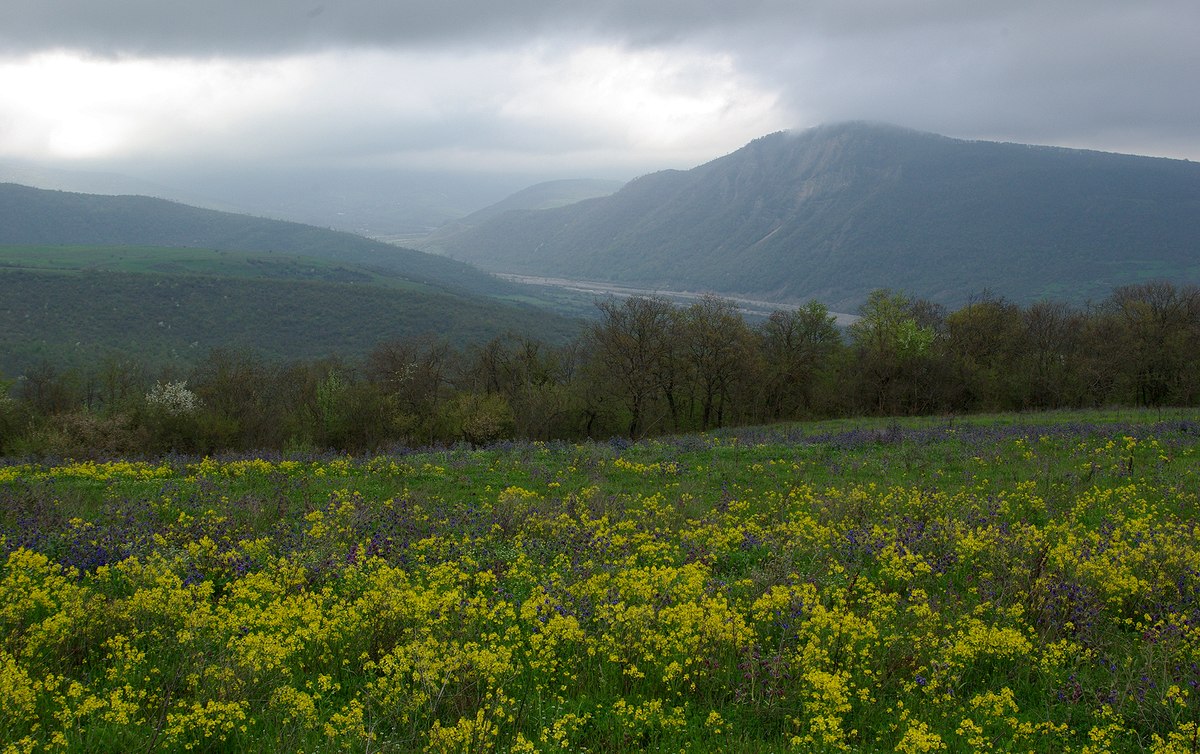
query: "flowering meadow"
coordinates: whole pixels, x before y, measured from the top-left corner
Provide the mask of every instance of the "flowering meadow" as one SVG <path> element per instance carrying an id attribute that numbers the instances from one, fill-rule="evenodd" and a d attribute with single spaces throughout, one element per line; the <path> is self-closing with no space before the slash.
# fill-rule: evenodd
<path id="1" fill-rule="evenodd" d="M 0 463 L 0 751 L 707 752 L 1197 751 L 1200 696 L 1200 415 L 1037 415 L 870 425 L 811 425 L 670 438 L 641 443 L 517 444 L 360 456 L 169 458 L 150 461 Z"/>

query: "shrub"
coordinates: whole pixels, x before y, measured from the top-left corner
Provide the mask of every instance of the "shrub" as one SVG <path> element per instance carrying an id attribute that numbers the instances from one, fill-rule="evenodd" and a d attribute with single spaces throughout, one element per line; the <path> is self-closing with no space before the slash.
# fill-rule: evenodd
<path id="1" fill-rule="evenodd" d="M 198 410 L 200 403 L 196 395 L 186 387 L 186 381 L 179 382 L 157 382 L 147 394 L 145 398 L 147 404 L 152 410 L 161 412 L 170 416 L 192 415 Z"/>

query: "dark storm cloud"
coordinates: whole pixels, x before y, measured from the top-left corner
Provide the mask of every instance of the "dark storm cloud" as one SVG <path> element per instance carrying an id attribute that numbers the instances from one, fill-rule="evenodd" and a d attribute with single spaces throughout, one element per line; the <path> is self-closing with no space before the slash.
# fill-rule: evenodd
<path id="1" fill-rule="evenodd" d="M 904 4 L 880 5 L 873 14 L 861 3 L 823 16 L 816 27 L 797 25 L 789 46 L 778 44 L 780 36 L 765 35 L 753 46 L 747 38 L 734 41 L 744 65 L 765 79 L 780 83 L 783 102 L 795 112 L 819 122 L 858 118 L 880 119 L 955 136 L 1066 145 L 1200 158 L 1200 98 L 1191 94 L 1200 78 L 1200 4 L 1168 0 L 1161 2 L 980 3 L 920 4 L 921 13 L 904 14 Z"/>
<path id="2" fill-rule="evenodd" d="M 1200 158 L 1200 99 L 1193 91 L 1200 78 L 1200 6 L 1193 0 L 1015 0 L 1007 2 L 860 0 L 485 0 L 209 0 L 205 3 L 151 0 L 6 0 L 0 15 L 0 58 L 64 49 L 99 58 L 263 59 L 350 50 L 403 51 L 406 55 L 455 56 L 548 44 L 566 50 L 587 44 L 729 56 L 740 81 L 777 97 L 780 117 L 799 126 L 852 118 L 889 121 L 955 136 L 1107 148 Z M 408 128 L 427 127 L 448 145 L 455 134 L 486 138 L 490 130 L 511 141 L 531 122 L 488 120 L 504 103 L 475 108 L 443 103 L 437 118 Z M 547 101 L 536 143 L 552 145 L 557 102 Z M 388 116 L 380 116 L 380 140 L 387 142 Z M 564 128 L 579 128 L 579 120 L 563 119 Z"/>
<path id="3" fill-rule="evenodd" d="M 12 53 L 61 46 L 102 55 L 131 55 L 198 56 L 214 55 L 255 56 L 343 46 L 390 46 L 439 44 L 454 41 L 470 43 L 483 39 L 511 39 L 616 21 L 624 15 L 594 3 L 561 3 L 514 0 L 507 2 L 443 2 L 439 0 L 339 0 L 298 2 L 291 0 L 218 0 L 200 3 L 153 0 L 18 0 L 7 9 L 0 33 L 0 43 Z"/>
<path id="4" fill-rule="evenodd" d="M 736 37 L 746 29 L 781 44 L 797 36 L 824 35 L 833 38 L 880 34 L 900 35 L 931 28 L 952 36 L 956 28 L 980 23 L 1006 25 L 1017 37 L 1031 30 L 1018 28 L 1027 21 L 1054 24 L 1068 40 L 1090 18 L 1103 18 L 1130 8 L 1141 9 L 1160 28 L 1195 21 L 1196 12 L 1192 0 L 1154 0 L 1136 3 L 1099 0 L 981 3 L 946 0 L 899 2 L 892 0 L 587 0 L 473 0 L 469 3 L 440 0 L 210 0 L 206 3 L 153 0 L 7 0 L 0 25 L 0 44 L 11 53 L 63 46 L 99 54 L 198 55 L 258 55 L 325 47 L 368 45 L 385 46 L 490 40 L 497 42 L 567 32 L 619 37 L 637 43 L 658 43 L 712 32 Z"/>

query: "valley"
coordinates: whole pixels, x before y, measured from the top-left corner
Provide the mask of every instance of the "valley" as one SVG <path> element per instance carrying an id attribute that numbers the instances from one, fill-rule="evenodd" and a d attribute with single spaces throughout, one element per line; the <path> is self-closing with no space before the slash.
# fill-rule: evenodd
<path id="1" fill-rule="evenodd" d="M 875 288 L 891 288 L 947 307 L 959 307 L 985 291 L 1025 304 L 1050 299 L 1078 305 L 1100 298 L 1117 286 L 1161 279 L 1179 283 L 1200 283 L 1200 163 L 1017 144 L 959 140 L 881 124 L 843 123 L 761 137 L 736 151 L 688 170 L 664 170 L 636 178 L 609 195 L 550 209 L 513 208 L 476 212 L 477 222 L 446 226 L 413 245 L 499 273 L 586 281 L 640 290 L 705 291 L 763 301 L 820 301 L 834 311 L 854 312 Z"/>
<path id="2" fill-rule="evenodd" d="M 640 288 L 587 280 L 576 280 L 503 273 L 492 273 L 502 279 L 525 285 L 563 290 L 593 299 L 608 296 L 623 298 L 635 296 L 646 297 L 658 296 L 685 306 L 714 294 L 660 289 Z M 794 301 L 766 301 L 735 296 L 721 296 L 736 305 L 739 312 L 752 319 L 768 317 L 772 312 L 796 308 L 804 302 Z M 860 319 L 857 315 L 830 311 L 839 326 L 847 326 Z"/>
<path id="3" fill-rule="evenodd" d="M 800 418 L 1108 405 L 1192 405 L 1200 394 L 1200 167 L 1189 162 L 1025 145 L 964 141 L 882 124 L 854 122 L 772 134 L 689 170 L 662 170 L 630 181 L 560 180 L 537 183 L 443 223 L 407 248 L 328 228 L 210 210 L 143 196 L 109 196 L 0 184 L 0 378 L 12 398 L 9 446 L 85 453 L 87 444 L 60 414 L 100 415 L 146 432 L 121 435 L 120 448 L 147 442 L 195 449 L 320 444 L 371 449 L 389 443 L 475 442 L 513 435 L 549 439 L 619 434 L 631 437 Z M 138 406 L 156 374 L 205 386 L 207 399 L 223 404 L 220 371 L 232 352 L 278 392 L 252 410 L 208 407 L 186 433 L 166 432 Z M 116 371 L 128 385 L 100 400 L 95 387 Z M 254 427 L 238 421 L 249 412 L 263 417 Z"/>

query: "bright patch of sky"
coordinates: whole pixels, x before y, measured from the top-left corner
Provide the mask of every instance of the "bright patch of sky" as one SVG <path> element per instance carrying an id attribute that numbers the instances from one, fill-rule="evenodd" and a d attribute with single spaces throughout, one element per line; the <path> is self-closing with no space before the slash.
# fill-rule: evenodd
<path id="1" fill-rule="evenodd" d="M 290 166 L 353 168 L 359 166 L 629 177 L 660 168 L 685 168 L 718 157 L 767 132 L 850 119 L 876 120 L 949 135 L 1200 159 L 1200 44 L 1200 6 L 1192 0 L 1014 0 L 1004 3 L 964 3 L 959 0 L 812 0 L 586 0 L 468 0 L 464 2 L 369 0 L 300 4 L 290 0 L 213 0 L 205 4 L 136 0 L 11 0 L 0 35 L 0 157 L 132 171 L 162 165 L 275 169 Z"/>

